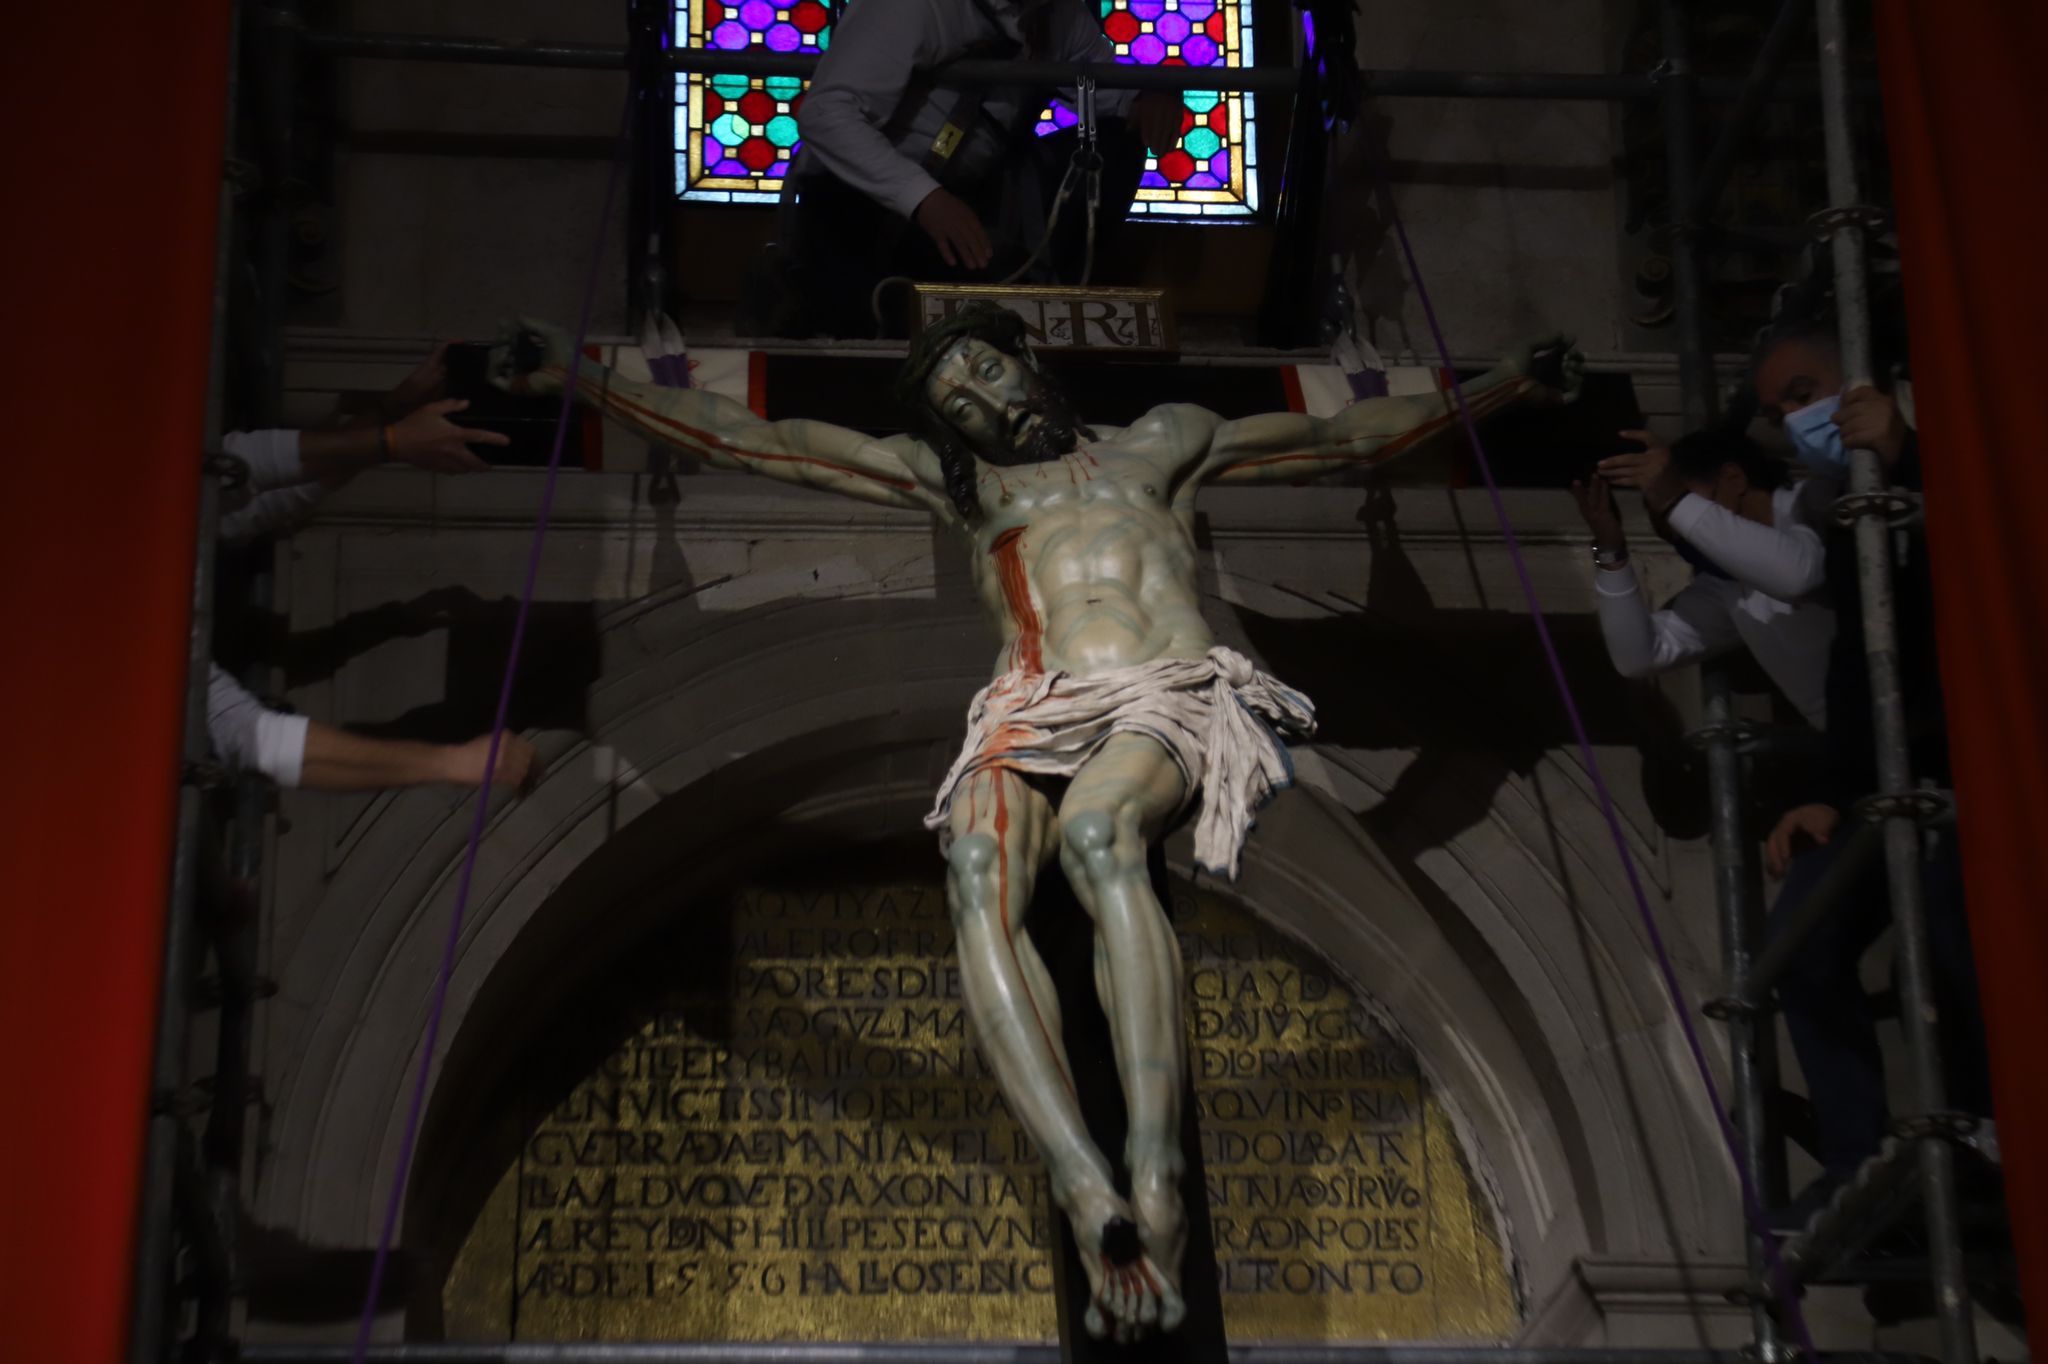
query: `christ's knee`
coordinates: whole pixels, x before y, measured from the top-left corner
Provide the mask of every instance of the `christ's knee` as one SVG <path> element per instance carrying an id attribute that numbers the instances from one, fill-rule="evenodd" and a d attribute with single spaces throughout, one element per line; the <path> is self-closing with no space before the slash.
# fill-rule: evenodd
<path id="1" fill-rule="evenodd" d="M 971 833 L 956 838 L 948 851 L 948 900 L 956 935 L 963 934 L 977 927 L 994 928 L 999 922 L 1002 908 L 999 861 L 1002 855 L 999 844 L 989 834 Z"/>
<path id="2" fill-rule="evenodd" d="M 1146 852 L 1137 819 L 1112 810 L 1090 809 L 1061 817 L 1062 867 L 1077 888 L 1094 891 L 1108 890 L 1129 877 L 1144 875 Z"/>

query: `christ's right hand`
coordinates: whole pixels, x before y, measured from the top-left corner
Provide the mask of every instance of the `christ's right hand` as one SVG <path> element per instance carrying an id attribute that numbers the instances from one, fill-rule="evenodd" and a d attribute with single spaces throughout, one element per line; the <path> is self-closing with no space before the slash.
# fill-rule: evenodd
<path id="1" fill-rule="evenodd" d="M 521 396 L 549 396 L 561 393 L 574 348 L 573 339 L 563 330 L 539 319 L 524 316 L 501 323 L 498 339 L 490 351 L 486 373 L 490 382 L 501 390 Z"/>

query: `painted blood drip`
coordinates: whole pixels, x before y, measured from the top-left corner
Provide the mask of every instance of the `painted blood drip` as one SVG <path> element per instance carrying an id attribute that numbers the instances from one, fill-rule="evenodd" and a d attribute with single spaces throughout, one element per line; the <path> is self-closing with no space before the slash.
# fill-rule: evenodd
<path id="1" fill-rule="evenodd" d="M 1018 635 L 1011 649 L 1013 666 L 1033 675 L 1044 672 L 1042 653 L 1042 624 L 1032 601 L 1028 579 L 1021 558 L 1020 543 L 1026 531 L 1025 527 L 1017 527 L 1000 534 L 992 545 L 991 552 L 996 560 L 999 580 L 1012 618 L 1016 624 Z"/>

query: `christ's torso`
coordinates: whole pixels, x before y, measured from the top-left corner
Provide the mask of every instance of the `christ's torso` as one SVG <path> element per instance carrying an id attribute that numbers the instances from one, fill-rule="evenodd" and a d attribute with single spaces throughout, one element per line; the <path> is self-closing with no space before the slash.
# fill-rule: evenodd
<path id="1" fill-rule="evenodd" d="M 1176 470 L 1188 467 L 1186 454 L 1168 449 L 1176 432 L 1170 424 L 1147 419 L 1124 431 L 1108 433 L 1056 461 L 1001 468 L 981 466 L 980 491 L 983 516 L 972 528 L 976 585 L 1004 640 L 994 671 L 1090 675 L 1170 657 L 1201 657 L 1213 640 L 1200 614 L 1192 515 L 1194 488 L 1170 486 Z"/>

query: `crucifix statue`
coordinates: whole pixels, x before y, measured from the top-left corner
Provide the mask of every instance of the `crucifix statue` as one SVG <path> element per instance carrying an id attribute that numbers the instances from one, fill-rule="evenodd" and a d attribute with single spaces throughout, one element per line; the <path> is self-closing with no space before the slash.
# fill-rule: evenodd
<path id="1" fill-rule="evenodd" d="M 969 706 L 967 739 L 924 822 L 940 835 L 967 1012 L 1007 1101 L 1048 1165 L 1053 1196 L 1072 1226 L 1090 1282 L 1089 1331 L 1127 1341 L 1180 1325 L 1187 1219 L 1179 1194 L 1186 1047 L 1179 946 L 1148 876 L 1147 850 L 1194 806 L 1196 860 L 1231 877 L 1254 810 L 1292 775 L 1282 736 L 1306 736 L 1314 725 L 1310 701 L 1215 641 L 1199 610 L 1195 501 L 1208 483 L 1292 482 L 1390 460 L 1457 425 L 1445 395 L 1368 398 L 1327 419 L 1283 412 L 1229 421 L 1192 404 L 1161 405 L 1124 429 L 1087 427 L 1037 365 L 1017 314 L 976 302 L 916 337 L 897 386 L 917 433 L 884 439 L 812 420 L 767 421 L 722 395 L 638 383 L 587 360 L 577 370 L 578 397 L 657 442 L 710 463 L 930 515 L 971 542 L 973 582 L 1002 640 L 992 679 Z M 1036 877 L 1055 855 L 1094 924 L 1095 979 L 1128 1112 L 1128 1198 L 1083 1123 L 1048 971 L 1024 931 Z M 567 381 L 572 341 L 557 328 L 522 320 L 492 353 L 492 381 L 516 393 L 557 393 Z M 1562 350 L 1565 389 L 1575 389 L 1584 364 L 1565 336 L 1533 342 L 1464 388 L 1475 416 L 1558 393 L 1532 376 L 1539 355 Z"/>

